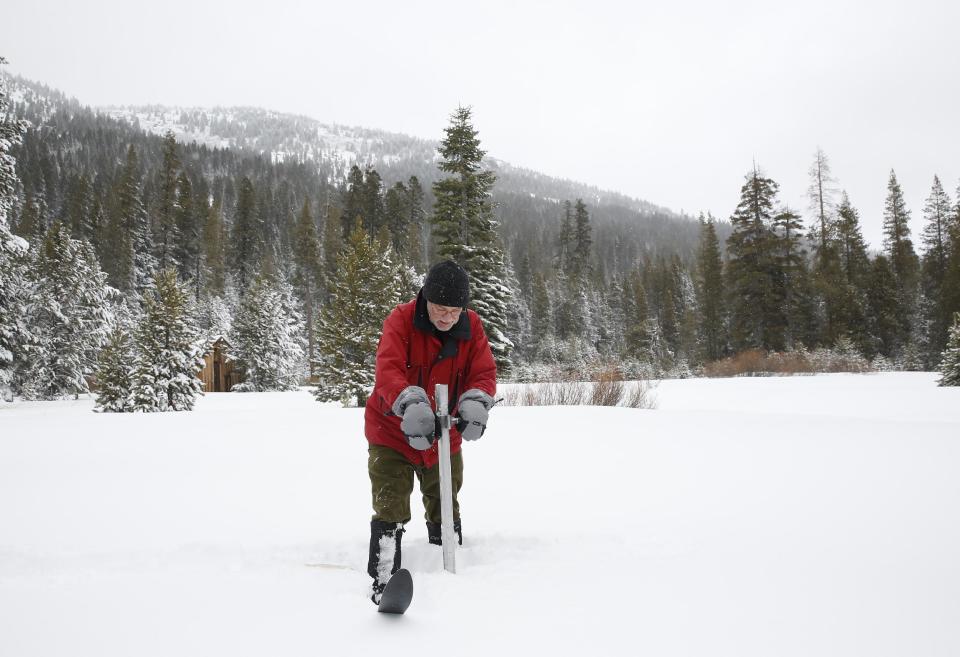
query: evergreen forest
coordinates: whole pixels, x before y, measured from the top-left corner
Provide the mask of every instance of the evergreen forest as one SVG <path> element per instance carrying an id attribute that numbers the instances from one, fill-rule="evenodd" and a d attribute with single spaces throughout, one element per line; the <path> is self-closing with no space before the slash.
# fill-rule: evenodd
<path id="1" fill-rule="evenodd" d="M 312 381 L 319 399 L 361 404 L 372 383 L 373 359 L 382 321 L 393 306 L 414 297 L 431 262 L 454 258 L 469 271 L 474 307 L 483 319 L 503 380 L 531 381 L 593 375 L 614 368 L 627 378 L 712 374 L 747 354 L 849 363 L 851 369 L 935 370 L 956 347 L 956 313 L 960 312 L 960 187 L 953 197 L 935 174 L 924 208 L 908 208 L 894 169 L 885 190 L 883 251 L 871 254 L 863 241 L 858 210 L 831 172 L 828 156 L 817 148 L 809 164 L 809 207 L 803 212 L 783 205 L 774 176 L 754 166 L 744 173 L 739 203 L 726 218 L 680 216 L 653 204 L 515 168 L 487 156 L 469 107 L 455 108 L 435 143 L 361 129 L 326 129 L 307 119 L 248 109 L 95 111 L 33 82 L 3 79 L 0 94 L 0 386 L 6 398 L 51 399 L 99 390 L 99 411 L 189 410 L 201 389 L 196 374 L 212 341 L 224 337 L 243 380 L 234 390 L 287 390 Z M 923 233 L 911 236 L 909 221 L 913 211 L 922 213 Z"/>

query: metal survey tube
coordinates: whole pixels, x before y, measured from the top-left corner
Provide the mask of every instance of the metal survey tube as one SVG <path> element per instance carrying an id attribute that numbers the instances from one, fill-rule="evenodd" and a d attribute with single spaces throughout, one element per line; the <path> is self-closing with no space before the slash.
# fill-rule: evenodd
<path id="1" fill-rule="evenodd" d="M 435 398 L 437 410 L 437 415 L 440 421 L 441 433 L 438 450 L 439 462 L 441 509 L 441 532 L 443 561 L 444 569 L 451 573 L 456 573 L 455 560 L 455 554 L 457 539 L 454 529 L 451 456 L 450 436 L 451 418 L 448 412 L 448 385 L 437 384 L 435 388 Z"/>

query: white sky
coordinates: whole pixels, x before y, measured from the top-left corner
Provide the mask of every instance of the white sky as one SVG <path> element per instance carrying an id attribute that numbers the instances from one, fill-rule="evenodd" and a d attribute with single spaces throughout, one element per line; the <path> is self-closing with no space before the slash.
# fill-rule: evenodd
<path id="1" fill-rule="evenodd" d="M 957 47 L 960 4 L 951 0 L 760 2 L 591 2 L 451 1 L 226 2 L 170 0 L 164 3 L 103 0 L 80 2 L 14 0 L 4 11 L 0 53 L 11 62 L 7 70 L 55 87 L 89 105 L 158 103 L 184 106 L 249 105 L 308 115 L 322 121 L 377 128 L 438 140 L 457 104 L 471 105 L 485 150 L 513 164 L 623 192 L 691 215 L 703 210 L 727 219 L 736 206 L 743 177 L 754 161 L 781 185 L 781 201 L 806 214 L 807 171 L 818 145 L 827 153 L 840 187 L 849 191 L 872 247 L 880 248 L 882 211 L 889 171 L 895 169 L 913 214 L 914 239 L 919 243 L 923 206 L 936 173 L 954 201 L 960 177 L 960 51 Z"/>

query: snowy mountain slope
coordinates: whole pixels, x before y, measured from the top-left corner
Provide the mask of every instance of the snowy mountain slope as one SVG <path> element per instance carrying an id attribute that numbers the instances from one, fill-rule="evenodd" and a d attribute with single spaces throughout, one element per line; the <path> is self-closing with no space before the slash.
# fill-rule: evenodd
<path id="1" fill-rule="evenodd" d="M 365 566 L 369 505 L 361 411 L 317 404 L 305 393 L 207 395 L 192 414 L 96 415 L 90 400 L 0 405 L 0 655 L 421 654 L 445 645 L 459 655 L 522 654 L 573 655 L 956 655 L 960 649 L 959 527 L 960 403 L 956 389 L 935 388 L 934 374 L 881 374 L 759 379 L 666 381 L 657 388 L 659 411 L 612 408 L 496 408 L 484 439 L 467 447 L 463 505 L 465 545 L 458 553 L 458 575 L 442 573 L 439 548 L 427 545 L 418 499 L 404 544 L 404 564 L 415 572 L 415 602 L 404 618 L 382 618 L 367 600 Z"/>
<path id="2" fill-rule="evenodd" d="M 403 179 L 416 174 L 422 181 L 431 182 L 437 178 L 438 142 L 386 131 L 324 123 L 310 118 L 250 107 L 215 108 L 183 108 L 155 106 L 143 107 L 130 106 L 102 108 L 111 117 L 129 122 L 154 134 L 162 135 L 171 130 L 181 142 L 193 141 L 210 146 L 245 149 L 270 155 L 273 161 L 326 162 L 344 179 L 351 166 L 373 167 L 387 178 Z M 554 201 L 581 197 L 590 205 L 617 205 L 642 213 L 657 213 L 672 215 L 670 211 L 648 202 L 573 181 L 558 179 L 516 166 L 489 155 L 484 164 L 498 175 L 498 191 L 525 193 Z M 438 126 L 438 135 L 444 126 Z"/>
<path id="3" fill-rule="evenodd" d="M 172 131 L 180 142 L 196 142 L 211 148 L 241 149 L 260 154 L 269 154 L 273 161 L 317 162 L 334 171 L 337 181 L 345 180 L 351 165 L 376 168 L 387 181 L 405 180 L 414 174 L 428 187 L 439 175 L 436 165 L 438 142 L 380 130 L 323 123 L 311 118 L 251 107 L 186 108 L 158 106 L 99 107 L 99 112 L 156 135 Z M 641 215 L 659 215 L 666 218 L 680 219 L 675 213 L 649 202 L 574 181 L 555 178 L 513 165 L 490 155 L 486 159 L 486 165 L 498 174 L 497 193 L 521 194 L 556 202 L 566 199 L 583 198 L 590 206 L 610 206 L 628 209 Z M 10 81 L 15 113 L 48 116 L 57 110 L 76 111 L 81 104 L 41 84 L 14 75 Z M 437 126 L 437 135 L 441 135 L 444 126 Z"/>

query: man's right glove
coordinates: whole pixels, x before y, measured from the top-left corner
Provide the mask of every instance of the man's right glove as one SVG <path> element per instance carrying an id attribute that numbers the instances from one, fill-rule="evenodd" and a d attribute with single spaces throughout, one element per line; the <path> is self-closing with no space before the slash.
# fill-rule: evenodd
<path id="1" fill-rule="evenodd" d="M 434 414 L 430 406 L 427 394 L 423 389 L 417 386 L 408 386 L 398 396 L 391 408 L 394 414 L 402 417 L 401 429 L 407 438 L 408 443 L 414 448 L 420 450 L 425 450 L 430 448 L 434 440 L 436 423 Z"/>
<path id="2" fill-rule="evenodd" d="M 401 424 L 401 429 L 406 436 L 408 442 L 414 449 L 423 450 L 429 449 L 433 443 L 435 431 L 435 416 L 430 406 L 425 403 L 420 402 L 408 405 L 404 412 Z"/>

